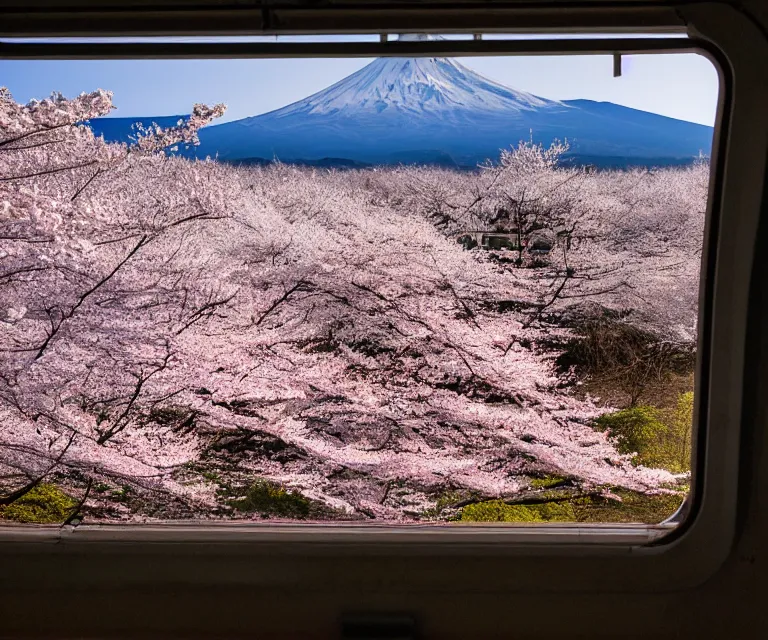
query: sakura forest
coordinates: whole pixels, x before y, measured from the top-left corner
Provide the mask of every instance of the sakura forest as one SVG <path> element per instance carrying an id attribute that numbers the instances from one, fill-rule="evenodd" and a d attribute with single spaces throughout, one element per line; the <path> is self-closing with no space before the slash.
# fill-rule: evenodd
<path id="1" fill-rule="evenodd" d="M 0 525 L 183 521 L 415 523 L 454 527 L 476 523 L 618 522 L 656 524 L 675 515 L 690 488 L 699 282 L 710 164 L 705 155 L 678 166 L 606 168 L 566 161 L 572 143 L 565 137 L 545 143 L 519 137 L 471 169 L 412 163 L 333 167 L 286 162 L 238 163 L 176 151 L 193 148 L 225 107 L 198 104 L 175 125 L 142 127 L 132 141 L 108 141 L 87 125 L 113 110 L 112 94 L 104 90 L 19 103 L 3 88 L 0 104 Z"/>

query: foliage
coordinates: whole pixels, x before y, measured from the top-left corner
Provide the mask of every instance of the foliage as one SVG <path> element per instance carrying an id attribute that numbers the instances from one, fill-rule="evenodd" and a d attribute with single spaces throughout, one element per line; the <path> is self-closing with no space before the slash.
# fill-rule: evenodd
<path id="1" fill-rule="evenodd" d="M 665 440 L 666 458 L 666 468 L 679 472 L 690 471 L 692 451 L 694 392 L 686 392 L 679 395 L 677 404 L 673 410 L 665 412 L 665 423 L 668 429 L 668 433 Z"/>
<path id="2" fill-rule="evenodd" d="M 210 471 L 202 471 L 201 476 L 208 481 L 212 483 L 219 484 L 221 483 L 221 477 L 218 473 Z"/>
<path id="3" fill-rule="evenodd" d="M 671 517 L 681 505 L 685 495 L 684 491 L 647 495 L 636 492 L 616 490 L 613 497 L 602 497 L 586 496 L 566 501 L 529 505 L 511 505 L 499 500 L 487 501 L 469 505 L 462 510 L 460 521 L 469 522 L 506 522 L 529 523 L 560 522 L 609 523 L 634 523 L 657 524 Z"/>
<path id="4" fill-rule="evenodd" d="M 0 517 L 24 523 L 52 524 L 64 522 L 71 514 L 73 509 L 77 506 L 77 501 L 65 493 L 54 484 L 42 483 L 32 489 L 23 496 L 7 506 L 0 506 Z"/>
<path id="5" fill-rule="evenodd" d="M 693 421 L 693 392 L 680 394 L 675 408 L 671 411 L 664 411 L 648 406 L 633 407 L 601 416 L 596 421 L 597 428 L 608 433 L 616 443 L 618 451 L 625 454 L 636 454 L 635 462 L 645 466 L 663 468 L 678 473 L 690 470 L 692 425 Z"/>
<path id="6" fill-rule="evenodd" d="M 639 407 L 633 407 L 604 415 L 596 420 L 597 428 L 608 432 L 617 444 L 617 448 L 621 453 L 630 454 L 637 454 L 638 461 L 658 462 L 655 449 L 661 437 L 666 431 L 666 427 L 661 420 L 655 407 L 643 406 Z"/>
<path id="7" fill-rule="evenodd" d="M 260 480 L 251 485 L 243 498 L 231 502 L 232 506 L 241 511 L 258 513 L 264 516 L 271 516 L 302 519 L 309 515 L 311 502 L 299 492 L 294 490 L 290 491 L 279 485 L 265 480 Z"/>
<path id="8" fill-rule="evenodd" d="M 554 502 L 548 503 L 523 505 L 507 504 L 500 500 L 493 500 L 469 505 L 463 508 L 460 521 L 469 522 L 508 522 L 529 523 L 552 522 L 571 522 L 577 520 L 572 505 L 566 502 L 562 503 Z"/>
<path id="9" fill-rule="evenodd" d="M 458 502 L 464 497 L 463 493 L 456 491 L 451 491 L 438 496 L 435 507 L 438 514 L 445 509 Z"/>

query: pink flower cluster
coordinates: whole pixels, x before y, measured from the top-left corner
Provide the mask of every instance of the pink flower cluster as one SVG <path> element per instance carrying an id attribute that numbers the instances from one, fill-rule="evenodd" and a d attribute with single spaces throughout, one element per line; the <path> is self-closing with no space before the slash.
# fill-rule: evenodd
<path id="1" fill-rule="evenodd" d="M 427 508 L 439 491 L 457 487 L 490 496 L 514 496 L 538 473 L 558 473 L 582 488 L 617 486 L 651 492 L 676 479 L 668 472 L 635 466 L 590 424 L 603 409 L 563 388 L 546 345 L 569 331 L 544 320 L 586 300 L 610 308 L 632 308 L 639 321 L 667 332 L 671 339 L 694 339 L 698 261 L 706 188 L 705 168 L 595 174 L 556 165 L 564 146 L 545 149 L 526 143 L 501 155 L 501 161 L 470 174 L 417 167 L 340 172 L 279 165 L 251 169 L 180 159 L 160 152 L 175 144 L 194 143 L 198 129 L 223 113 L 224 106 L 196 105 L 190 118 L 169 129 L 144 131 L 134 148 L 106 143 L 78 124 L 112 109 L 109 92 L 17 105 L 5 90 L 0 98 L 0 475 L 12 489 L 47 474 L 74 472 L 189 502 L 204 511 L 215 504 L 214 486 L 202 476 L 185 475 L 190 466 L 217 461 L 243 482 L 263 477 L 287 484 L 337 509 L 397 519 Z M 537 266 L 527 253 L 464 251 L 454 235 L 474 229 L 563 230 L 569 235 Z"/>

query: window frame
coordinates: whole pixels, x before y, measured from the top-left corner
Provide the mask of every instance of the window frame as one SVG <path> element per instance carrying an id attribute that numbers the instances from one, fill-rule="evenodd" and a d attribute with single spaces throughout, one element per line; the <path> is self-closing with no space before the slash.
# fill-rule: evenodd
<path id="1" fill-rule="evenodd" d="M 349 55 L 468 55 L 470 49 L 485 54 L 566 54 L 666 52 L 697 52 L 709 58 L 720 74 L 720 96 L 711 163 L 712 170 L 703 256 L 695 418 L 697 425 L 696 461 L 689 514 L 680 526 L 589 525 L 457 526 L 300 525 L 182 524 L 144 525 L 82 525 L 76 528 L 20 526 L 0 527 L 0 560 L 16 584 L 32 587 L 38 582 L 96 588 L 112 585 L 161 584 L 231 585 L 265 583 L 301 585 L 305 589 L 346 588 L 373 589 L 378 587 L 434 590 L 458 571 L 464 579 L 454 590 L 487 590 L 491 574 L 494 591 L 631 591 L 680 589 L 697 585 L 713 574 L 726 557 L 735 535 L 743 377 L 749 282 L 760 203 L 754 181 L 762 177 L 761 166 L 748 169 L 761 138 L 746 131 L 757 106 L 734 79 L 751 75 L 740 38 L 750 38 L 749 23 L 724 7 L 699 14 L 706 32 L 692 39 L 539 40 L 351 43 Z M 261 45 L 121 44 L 26 44 L 2 42 L 0 58 L 89 57 L 198 57 L 203 52 L 229 58 L 235 50 L 254 58 Z M 300 43 L 289 48 L 304 57 L 342 53 L 333 47 Z M 733 229 L 726 240 L 718 233 L 726 209 Z M 90 567 L 85 576 L 75 569 L 83 561 Z M 280 58 L 288 49 L 269 49 Z M 333 567 L 344 562 L 343 578 Z"/>

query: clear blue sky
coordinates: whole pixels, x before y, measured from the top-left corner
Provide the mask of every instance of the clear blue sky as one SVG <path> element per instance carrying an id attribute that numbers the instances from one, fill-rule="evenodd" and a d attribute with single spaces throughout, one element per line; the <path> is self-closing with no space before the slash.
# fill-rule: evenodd
<path id="1" fill-rule="evenodd" d="M 55 90 L 69 96 L 99 88 L 112 90 L 117 108 L 113 116 L 157 116 L 187 113 L 195 102 L 225 102 L 229 108 L 222 122 L 260 114 L 283 106 L 324 88 L 368 64 L 372 59 L 347 58 L 341 59 L 47 61 L 0 60 L 0 85 L 6 85 L 18 101 L 44 97 Z M 617 79 L 612 76 L 612 58 L 608 56 L 469 57 L 459 59 L 463 64 L 500 83 L 544 97 L 560 100 L 582 98 L 611 102 L 707 125 L 714 123 L 718 91 L 717 71 L 706 58 L 693 54 L 653 55 L 625 56 L 623 75 Z M 300 38 L 280 38 L 287 42 Z"/>

